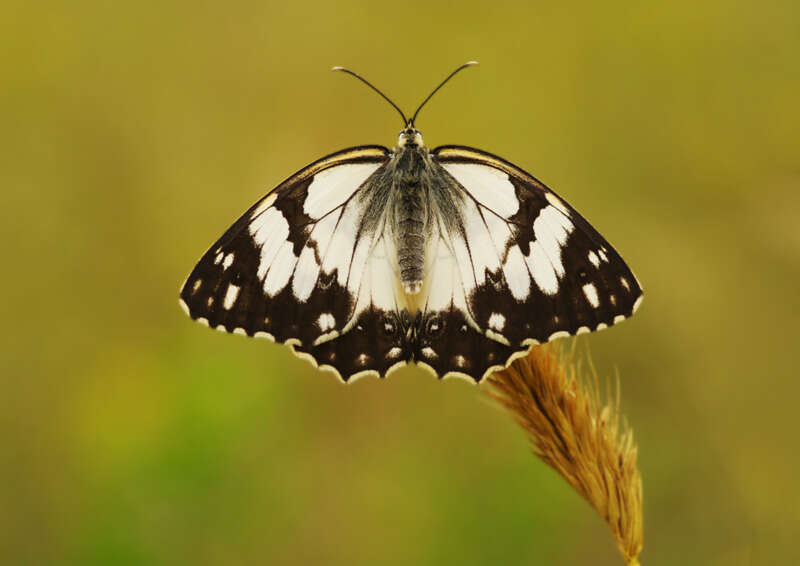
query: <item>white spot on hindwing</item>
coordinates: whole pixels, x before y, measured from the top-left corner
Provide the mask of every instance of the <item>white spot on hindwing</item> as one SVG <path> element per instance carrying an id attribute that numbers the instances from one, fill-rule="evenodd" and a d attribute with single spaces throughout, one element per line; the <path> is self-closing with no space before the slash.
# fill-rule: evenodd
<path id="1" fill-rule="evenodd" d="M 627 280 L 624 276 L 620 276 L 620 282 L 625 289 L 629 291 L 630 291 L 630 286 Z"/>
<path id="2" fill-rule="evenodd" d="M 322 332 L 326 332 L 335 328 L 336 323 L 335 319 L 331 313 L 323 313 L 318 317 L 317 323 L 319 327 Z"/>
<path id="3" fill-rule="evenodd" d="M 227 288 L 223 303 L 223 308 L 226 310 L 230 310 L 233 306 L 235 302 L 238 297 L 240 291 L 240 287 L 233 284 L 229 284 L 228 288 Z"/>
<path id="4" fill-rule="evenodd" d="M 494 312 L 490 315 L 488 323 L 489 327 L 496 331 L 500 332 L 504 329 L 506 321 L 505 316 L 499 313 Z"/>
<path id="5" fill-rule="evenodd" d="M 200 287 L 202 283 L 202 281 L 203 280 L 199 279 L 194 282 L 192 289 L 192 294 L 196 293 Z"/>
<path id="6" fill-rule="evenodd" d="M 430 347 L 425 347 L 421 349 L 421 351 L 422 355 L 429 359 L 437 358 L 438 356 L 434 350 Z"/>

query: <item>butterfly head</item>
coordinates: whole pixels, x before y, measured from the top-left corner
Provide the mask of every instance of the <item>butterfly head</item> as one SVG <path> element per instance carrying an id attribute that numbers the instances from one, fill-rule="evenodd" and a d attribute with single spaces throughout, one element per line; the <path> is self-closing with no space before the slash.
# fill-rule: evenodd
<path id="1" fill-rule="evenodd" d="M 402 148 L 409 146 L 424 147 L 423 139 L 421 134 L 413 125 L 409 124 L 399 133 L 398 146 Z"/>

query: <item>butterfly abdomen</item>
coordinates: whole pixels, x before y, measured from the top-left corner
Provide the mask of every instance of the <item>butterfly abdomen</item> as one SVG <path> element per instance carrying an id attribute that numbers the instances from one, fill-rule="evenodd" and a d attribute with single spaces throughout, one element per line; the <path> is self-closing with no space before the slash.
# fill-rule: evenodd
<path id="1" fill-rule="evenodd" d="M 413 295 L 420 291 L 424 275 L 425 253 L 425 222 L 427 214 L 426 205 L 419 184 L 405 184 L 399 188 L 396 209 L 398 261 L 401 281 L 406 292 Z"/>
<path id="2" fill-rule="evenodd" d="M 398 148 L 389 166 L 391 173 L 394 198 L 394 232 L 396 236 L 396 245 L 401 283 L 406 293 L 413 295 L 419 293 L 424 278 L 425 258 L 425 237 L 427 229 L 428 205 L 426 190 L 427 184 L 426 168 L 429 160 L 427 150 L 414 144 Z"/>

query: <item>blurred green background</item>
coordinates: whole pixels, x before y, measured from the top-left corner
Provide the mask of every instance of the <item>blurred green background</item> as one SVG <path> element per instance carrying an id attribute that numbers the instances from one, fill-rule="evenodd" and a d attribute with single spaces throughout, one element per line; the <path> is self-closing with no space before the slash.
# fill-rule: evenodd
<path id="1" fill-rule="evenodd" d="M 370 378 L 346 387 L 277 346 L 209 331 L 189 321 L 176 304 L 179 286 L 201 253 L 259 196 L 308 162 L 349 145 L 395 143 L 400 121 L 391 108 L 352 78 L 327 71 L 342 64 L 362 73 L 409 111 L 454 67 L 470 58 L 481 61 L 435 97 L 418 121 L 428 146 L 461 143 L 492 151 L 531 171 L 581 210 L 631 263 L 647 296 L 635 319 L 586 339 L 601 375 L 621 374 L 623 409 L 638 438 L 645 491 L 645 564 L 794 564 L 800 532 L 797 351 L 800 263 L 800 16 L 795 0 L 775 1 L 377 3 L 357 1 L 333 3 L 242 2 L 20 3 L 0 7 L 0 235 L 4 241 L 0 341 L 0 564 L 620 564 L 603 523 L 563 481 L 529 454 L 524 434 L 474 387 L 459 381 L 439 382 L 411 367 L 382 382 Z"/>

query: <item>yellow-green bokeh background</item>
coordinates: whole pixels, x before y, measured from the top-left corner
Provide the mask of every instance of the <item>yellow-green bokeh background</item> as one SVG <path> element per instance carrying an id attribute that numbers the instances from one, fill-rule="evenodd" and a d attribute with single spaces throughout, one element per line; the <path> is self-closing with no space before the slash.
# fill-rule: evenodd
<path id="1" fill-rule="evenodd" d="M 601 375 L 621 374 L 623 408 L 637 435 L 645 492 L 645 564 L 790 564 L 797 560 L 800 513 L 796 369 L 800 270 L 800 19 L 797 1 L 551 2 L 350 2 L 330 3 L 244 2 L 13 3 L 0 9 L 0 234 L 3 244 L 0 359 L 0 564 L 21 564 L 610 564 L 621 563 L 601 521 L 563 481 L 530 455 L 522 432 L 466 382 L 438 382 L 416 369 L 346 387 L 275 345 L 216 333 L 190 323 L 177 306 L 177 289 L 203 250 L 260 195 L 306 163 L 349 145 L 395 142 L 400 120 L 385 103 L 351 78 L 327 72 L 333 64 L 358 69 L 409 110 L 454 66 L 471 58 L 481 61 L 435 97 L 418 121 L 429 146 L 456 142 L 496 152 L 537 175 L 584 213 L 630 262 L 645 287 L 646 299 L 635 319 L 587 339 Z"/>

